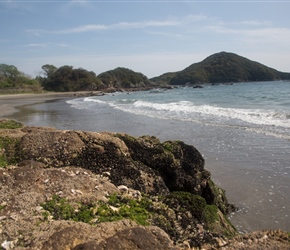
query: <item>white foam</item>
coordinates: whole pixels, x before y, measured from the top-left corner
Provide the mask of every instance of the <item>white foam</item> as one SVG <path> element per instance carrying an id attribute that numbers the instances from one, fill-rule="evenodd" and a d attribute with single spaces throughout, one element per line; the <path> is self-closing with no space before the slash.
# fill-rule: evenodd
<path id="1" fill-rule="evenodd" d="M 139 99 L 126 98 L 123 95 L 119 98 L 115 98 L 107 100 L 94 97 L 85 97 L 67 101 L 71 106 L 78 109 L 94 109 L 96 104 L 105 105 L 127 112 L 140 115 L 143 115 L 155 118 L 197 122 L 209 125 L 222 126 L 228 126 L 242 128 L 257 133 L 263 133 L 268 135 L 286 139 L 290 139 L 290 137 L 287 131 L 290 127 L 290 114 L 284 111 L 264 109 L 227 108 L 219 106 L 207 105 L 198 105 L 191 101 L 181 101 L 165 103 L 155 99 L 155 101 L 144 101 Z"/>
<path id="2" fill-rule="evenodd" d="M 85 102 L 92 102 L 97 103 L 106 104 L 106 102 L 98 99 L 96 99 L 92 97 L 87 97 L 82 100 Z"/>
<path id="3" fill-rule="evenodd" d="M 192 118 L 196 119 L 195 114 L 197 114 L 209 117 L 216 118 L 234 119 L 249 123 L 258 125 L 277 126 L 288 128 L 290 128 L 290 123 L 289 114 L 282 112 L 272 110 L 250 109 L 225 108 L 216 106 L 206 105 L 196 105 L 192 102 L 188 101 L 183 101 L 167 103 L 157 103 L 145 101 L 136 101 L 133 105 L 133 109 L 130 110 L 135 113 L 135 112 L 142 113 L 139 109 L 143 110 L 144 113 L 148 113 L 148 110 L 152 111 L 159 111 L 158 116 L 160 115 L 160 111 L 164 111 L 163 118 L 166 118 L 166 116 L 173 117 L 175 114 L 175 118 L 179 119 L 186 118 Z M 126 109 L 129 113 L 131 111 Z M 123 107 L 118 107 L 121 109 Z M 155 116 L 153 113 L 151 115 Z"/>

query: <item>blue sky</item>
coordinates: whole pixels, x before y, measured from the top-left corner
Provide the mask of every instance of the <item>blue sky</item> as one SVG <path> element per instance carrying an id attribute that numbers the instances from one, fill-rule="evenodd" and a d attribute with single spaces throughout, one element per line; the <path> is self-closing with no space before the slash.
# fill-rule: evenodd
<path id="1" fill-rule="evenodd" d="M 181 70 L 193 63 L 198 62 L 210 55 L 222 51 L 233 52 L 281 71 L 290 72 L 290 1 L 137 1 L 26 1 L 0 0 L 0 63 L 14 65 L 21 71 L 32 76 L 39 74 L 43 64 L 52 64 L 57 67 L 68 65 L 93 71 L 97 74 L 119 67 L 125 67 L 144 74 L 150 78 L 168 72 Z"/>

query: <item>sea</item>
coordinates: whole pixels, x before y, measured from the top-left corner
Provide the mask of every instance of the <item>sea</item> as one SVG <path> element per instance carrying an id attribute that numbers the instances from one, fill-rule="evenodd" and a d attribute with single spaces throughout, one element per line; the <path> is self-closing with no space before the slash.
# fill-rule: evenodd
<path id="1" fill-rule="evenodd" d="M 205 85 L 201 88 L 194 88 L 190 86 L 181 86 L 171 89 L 155 89 L 146 91 L 128 92 L 119 92 L 98 96 L 63 99 L 19 107 L 19 111 L 10 117 L 30 125 L 55 127 L 59 129 L 74 130 L 123 132 L 135 136 L 150 135 L 158 137 L 160 141 L 175 140 L 181 140 L 188 144 L 195 146 L 201 153 L 205 159 L 205 168 L 211 172 L 213 181 L 226 191 L 229 202 L 234 204 L 238 207 L 237 211 L 230 214 L 229 218 L 239 232 L 244 233 L 257 230 L 270 229 L 278 229 L 290 231 L 290 81 L 273 81 L 271 82 L 250 82 L 229 84 Z"/>

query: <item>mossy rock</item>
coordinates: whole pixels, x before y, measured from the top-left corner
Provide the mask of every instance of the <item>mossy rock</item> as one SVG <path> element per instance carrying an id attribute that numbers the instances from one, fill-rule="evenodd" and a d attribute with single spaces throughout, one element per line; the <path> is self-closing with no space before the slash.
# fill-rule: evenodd
<path id="1" fill-rule="evenodd" d="M 10 164 L 16 164 L 21 158 L 20 150 L 18 150 L 19 148 L 19 140 L 20 139 L 11 137 L 5 136 L 0 136 L 0 167 L 3 167 Z"/>
<path id="2" fill-rule="evenodd" d="M 201 222 L 203 212 L 206 206 L 206 202 L 204 198 L 198 195 L 195 195 L 191 193 L 187 192 L 180 192 L 176 191 L 178 192 L 173 192 L 165 197 L 163 198 L 163 202 L 173 209 L 178 212 L 190 212 L 193 217 L 198 221 Z"/>
<path id="3" fill-rule="evenodd" d="M 177 219 L 179 216 L 178 222 L 182 227 L 184 229 L 188 228 L 189 225 L 192 226 L 199 224 L 202 224 L 205 229 L 213 233 L 224 235 L 230 237 L 236 235 L 236 230 L 233 226 L 225 216 L 218 208 L 216 205 L 208 204 L 204 198 L 198 195 L 193 194 L 188 192 L 173 192 L 166 196 L 161 198 L 164 203 L 169 207 L 174 210 Z M 163 229 L 166 230 L 166 228 Z"/>
<path id="4" fill-rule="evenodd" d="M 1 120 L 0 121 L 0 129 L 11 129 L 22 128 L 23 126 L 24 125 L 19 122 L 12 120 L 7 119 L 3 119 Z"/>
<path id="5" fill-rule="evenodd" d="M 226 194 L 224 189 L 220 188 L 210 179 L 209 179 L 206 186 L 203 190 L 202 195 L 205 199 L 207 203 L 211 205 L 215 205 L 221 210 L 223 214 L 227 214 L 236 209 L 234 205 L 228 203 L 228 201 L 226 197 Z"/>

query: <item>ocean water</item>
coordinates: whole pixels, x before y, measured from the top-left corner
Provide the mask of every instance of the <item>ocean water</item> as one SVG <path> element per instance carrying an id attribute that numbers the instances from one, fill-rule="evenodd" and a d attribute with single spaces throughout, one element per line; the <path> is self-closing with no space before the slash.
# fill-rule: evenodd
<path id="1" fill-rule="evenodd" d="M 95 131 L 107 131 L 128 133 L 135 136 L 140 136 L 146 134 L 157 136 L 161 141 L 170 140 L 181 140 L 196 147 L 205 158 L 205 168 L 212 172 L 212 177 L 217 184 L 226 190 L 229 201 L 237 205 L 240 210 L 228 216 L 240 232 L 267 229 L 280 229 L 290 231 L 290 100 L 290 82 L 276 81 L 272 82 L 241 83 L 237 84 L 212 86 L 207 84 L 204 88 L 180 87 L 171 90 L 163 89 L 126 93 L 117 93 L 94 97 L 77 98 L 44 103 L 20 108 L 20 112 L 12 115 L 18 120 L 31 125 L 52 126 L 61 129 L 77 129 Z"/>

